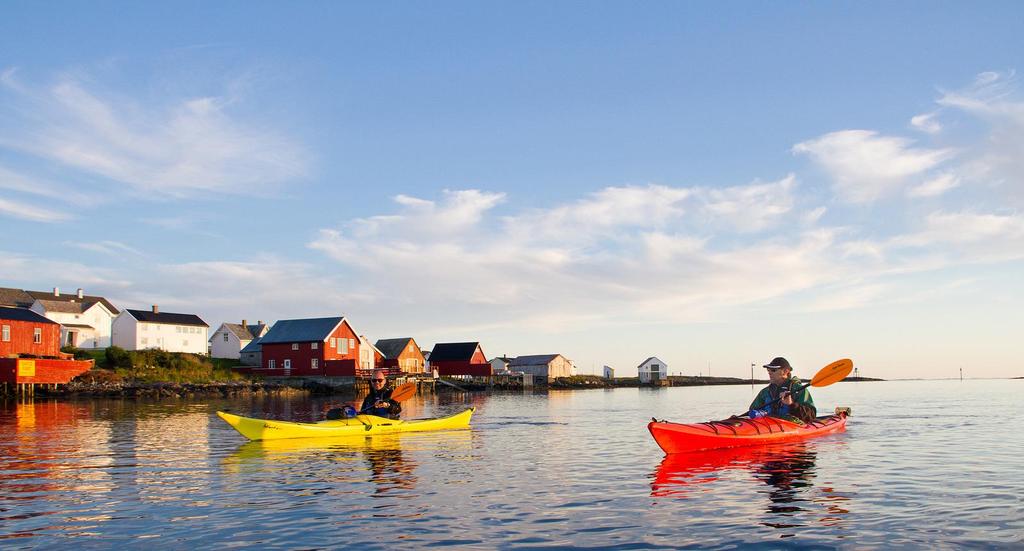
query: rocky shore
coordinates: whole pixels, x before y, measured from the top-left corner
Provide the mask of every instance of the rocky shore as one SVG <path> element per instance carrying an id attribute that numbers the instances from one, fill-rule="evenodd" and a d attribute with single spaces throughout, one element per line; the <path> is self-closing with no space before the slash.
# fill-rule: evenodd
<path id="1" fill-rule="evenodd" d="M 264 393 L 274 393 L 283 394 L 308 392 L 308 390 L 278 383 L 271 383 L 256 381 L 241 381 L 206 383 L 175 383 L 171 382 L 151 383 L 116 382 L 89 382 L 73 381 L 65 385 L 59 385 L 54 388 L 39 387 L 35 392 L 36 395 L 65 396 L 124 397 L 168 398 L 204 397 L 224 397 Z"/>

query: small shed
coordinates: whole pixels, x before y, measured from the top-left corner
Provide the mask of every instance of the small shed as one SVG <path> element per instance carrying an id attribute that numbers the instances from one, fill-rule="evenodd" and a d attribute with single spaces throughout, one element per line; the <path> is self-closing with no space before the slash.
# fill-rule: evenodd
<path id="1" fill-rule="evenodd" d="M 607 365 L 603 366 L 603 374 L 604 378 L 609 379 L 614 379 L 615 375 L 614 374 L 614 369 L 611 367 Z"/>
<path id="2" fill-rule="evenodd" d="M 509 370 L 531 374 L 537 377 L 544 377 L 550 380 L 561 377 L 568 377 L 572 376 L 572 362 L 560 354 L 547 354 L 545 355 L 534 355 L 520 356 L 513 359 L 509 365 Z"/>

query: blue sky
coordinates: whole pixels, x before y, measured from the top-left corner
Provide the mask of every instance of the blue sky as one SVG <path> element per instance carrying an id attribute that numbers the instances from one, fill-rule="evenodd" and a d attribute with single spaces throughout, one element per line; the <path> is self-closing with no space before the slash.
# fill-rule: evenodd
<path id="1" fill-rule="evenodd" d="M 667 2 L 365 3 L 180 2 L 159 4 L 5 2 L 0 9 L 0 230 L 0 286 L 42 290 L 57 287 L 107 296 L 119 306 L 199 313 L 209 324 L 345 314 L 370 339 L 412 336 L 426 348 L 439 341 L 480 340 L 488 356 L 562 352 L 587 373 L 607 364 L 626 374 L 650 355 L 665 360 L 673 373 L 744 376 L 754 364 L 785 354 L 806 376 L 839 357 L 851 357 L 864 375 L 893 378 L 1024 375 L 1019 338 L 1024 322 L 1024 93 L 1020 3 L 691 3 Z"/>

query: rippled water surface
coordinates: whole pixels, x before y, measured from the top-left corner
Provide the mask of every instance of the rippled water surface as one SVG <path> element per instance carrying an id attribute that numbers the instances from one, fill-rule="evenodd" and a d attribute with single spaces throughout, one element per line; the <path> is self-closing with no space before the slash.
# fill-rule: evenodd
<path id="1" fill-rule="evenodd" d="M 515 547 L 702 548 L 758 545 L 870 549 L 905 548 L 1016 547 L 1024 546 L 1023 380 L 997 381 L 909 381 L 837 384 L 814 392 L 820 412 L 842 404 L 855 410 L 846 432 L 795 445 L 666 457 L 649 436 L 645 423 L 652 417 L 688 422 L 724 417 L 744 410 L 755 392 L 748 386 L 562 391 L 545 393 L 426 395 L 407 401 L 407 417 L 441 416 L 475 405 L 472 430 L 337 440 L 295 440 L 269 444 L 247 441 L 213 414 L 225 408 L 244 415 L 310 421 L 324 409 L 326 398 L 268 397 L 204 401 L 105 400 L 6 402 L 0 409 L 0 544 L 1 548 L 149 546 L 156 548 L 235 547 L 328 548 Z"/>

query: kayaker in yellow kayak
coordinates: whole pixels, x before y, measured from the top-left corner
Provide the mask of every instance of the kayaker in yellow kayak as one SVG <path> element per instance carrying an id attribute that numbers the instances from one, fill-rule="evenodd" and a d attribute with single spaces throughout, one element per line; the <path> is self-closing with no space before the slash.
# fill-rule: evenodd
<path id="1" fill-rule="evenodd" d="M 401 411 L 401 405 L 399 401 L 391 400 L 391 394 L 395 388 L 388 384 L 386 376 L 383 370 L 379 369 L 375 369 L 370 380 L 371 385 L 369 394 L 365 397 L 360 408 L 360 413 L 397 419 Z"/>
<path id="2" fill-rule="evenodd" d="M 790 417 L 808 423 L 814 420 L 816 416 L 816 409 L 808 389 L 804 388 L 794 393 L 790 391 L 802 385 L 799 379 L 791 375 L 792 367 L 784 357 L 776 357 L 769 364 L 763 365 L 768 371 L 770 384 L 759 392 L 751 404 L 747 415 L 751 418 L 768 416 L 784 418 Z"/>

